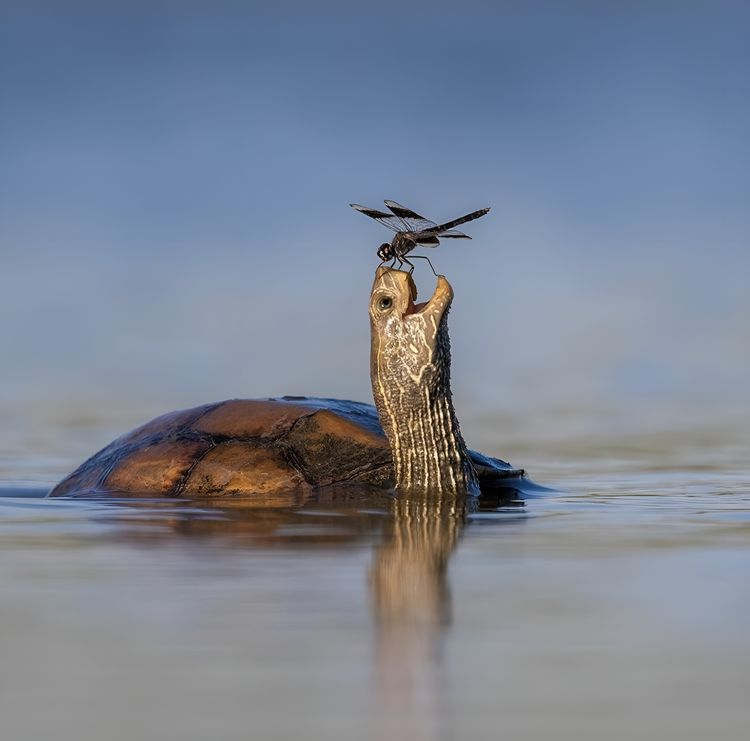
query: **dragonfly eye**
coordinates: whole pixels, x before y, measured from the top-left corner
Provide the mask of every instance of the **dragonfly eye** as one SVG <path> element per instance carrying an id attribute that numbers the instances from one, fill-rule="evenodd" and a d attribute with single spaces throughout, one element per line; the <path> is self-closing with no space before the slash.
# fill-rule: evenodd
<path id="1" fill-rule="evenodd" d="M 385 261 L 392 258 L 392 254 L 391 245 L 388 243 L 383 243 L 378 250 L 377 254 L 381 261 Z"/>
<path id="2" fill-rule="evenodd" d="M 378 302 L 378 306 L 379 310 L 383 311 L 387 311 L 392 307 L 393 303 L 393 298 L 386 296 L 382 296 Z"/>

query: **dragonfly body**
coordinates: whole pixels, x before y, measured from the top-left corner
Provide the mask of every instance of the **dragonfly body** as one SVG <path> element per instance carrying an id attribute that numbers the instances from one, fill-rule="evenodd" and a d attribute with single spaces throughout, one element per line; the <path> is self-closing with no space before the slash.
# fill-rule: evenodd
<path id="1" fill-rule="evenodd" d="M 396 232 L 391 242 L 381 244 L 377 253 L 382 262 L 392 261 L 394 265 L 397 261 L 401 267 L 404 263 L 414 267 L 407 257 L 417 246 L 436 247 L 440 244 L 440 238 L 451 238 L 470 239 L 471 237 L 453 228 L 454 227 L 481 217 L 491 209 L 484 208 L 440 225 L 393 201 L 386 200 L 385 203 L 391 213 L 384 212 L 354 204 L 350 206 Z M 423 256 L 412 256 L 426 259 L 435 273 L 430 260 Z"/>
<path id="2" fill-rule="evenodd" d="M 408 232 L 397 232 L 390 243 L 383 243 L 378 250 L 378 256 L 383 263 L 394 259 L 402 259 L 418 245 L 418 243 L 413 234 Z"/>

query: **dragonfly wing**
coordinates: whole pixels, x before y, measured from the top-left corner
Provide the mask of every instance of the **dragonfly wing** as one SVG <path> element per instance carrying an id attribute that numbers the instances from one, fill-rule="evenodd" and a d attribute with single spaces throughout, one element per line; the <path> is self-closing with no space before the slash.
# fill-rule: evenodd
<path id="1" fill-rule="evenodd" d="M 403 231 L 409 231 L 408 225 L 399 217 L 395 215 L 383 212 L 356 204 L 350 204 L 351 207 L 369 217 L 377 221 L 388 228 L 396 232 Z"/>
<path id="2" fill-rule="evenodd" d="M 452 229 L 452 227 L 477 219 L 489 212 L 490 208 L 484 208 L 461 217 L 441 225 L 438 227 L 441 233 Z"/>
<path id="3" fill-rule="evenodd" d="M 407 231 L 419 232 L 437 228 L 437 224 L 400 204 L 394 201 L 384 200 L 385 204 L 394 214 L 402 219 L 408 227 Z"/>
<path id="4" fill-rule="evenodd" d="M 423 219 L 425 218 L 412 210 L 392 200 L 385 200 L 384 202 L 389 209 L 391 211 L 396 215 L 404 218 Z"/>
<path id="5" fill-rule="evenodd" d="M 416 243 L 421 246 L 430 247 L 436 247 L 439 245 L 439 241 L 438 237 L 433 234 L 427 234 L 423 235 L 416 235 Z"/>
<path id="6" fill-rule="evenodd" d="M 439 233 L 440 238 L 446 238 L 467 239 L 471 239 L 471 237 L 464 233 L 457 230 L 448 230 Z"/>

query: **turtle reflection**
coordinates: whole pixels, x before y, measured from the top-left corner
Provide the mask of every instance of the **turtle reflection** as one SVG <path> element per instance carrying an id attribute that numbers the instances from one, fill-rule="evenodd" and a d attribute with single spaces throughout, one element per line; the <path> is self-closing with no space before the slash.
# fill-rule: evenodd
<path id="1" fill-rule="evenodd" d="M 373 555 L 367 573 L 362 574 L 369 587 L 375 628 L 375 680 L 378 690 L 378 739 L 437 739 L 441 708 L 440 655 L 443 635 L 450 624 L 451 606 L 448 566 L 470 514 L 477 510 L 505 511 L 497 520 L 505 520 L 510 513 L 522 514 L 516 489 L 508 489 L 491 498 L 440 497 L 433 495 L 398 495 L 375 492 L 365 493 L 361 487 L 333 489 L 305 497 L 296 494 L 256 503 L 257 507 L 218 507 L 201 503 L 127 500 L 127 508 L 107 508 L 103 517 L 116 525 L 122 537 L 142 543 L 161 540 L 171 542 L 176 535 L 215 546 L 247 550 L 337 548 L 373 542 Z"/>

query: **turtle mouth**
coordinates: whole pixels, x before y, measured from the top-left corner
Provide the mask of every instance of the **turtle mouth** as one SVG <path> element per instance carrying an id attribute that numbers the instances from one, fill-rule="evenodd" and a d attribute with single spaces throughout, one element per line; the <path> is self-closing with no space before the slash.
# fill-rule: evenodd
<path id="1" fill-rule="evenodd" d="M 410 274 L 408 282 L 410 290 L 410 294 L 404 316 L 423 314 L 431 312 L 442 315 L 451 302 L 453 295 L 452 288 L 444 276 L 438 276 L 437 283 L 432 295 L 428 300 L 422 302 L 416 303 L 417 291 L 416 287 Z"/>
<path id="2" fill-rule="evenodd" d="M 450 306 L 453 296 L 453 290 L 447 279 L 443 276 L 438 276 L 436 286 L 430 299 L 417 303 L 417 288 L 410 273 L 402 270 L 395 270 L 386 266 L 379 266 L 377 270 L 371 294 L 372 299 L 375 303 L 371 307 L 372 316 L 376 318 L 382 315 L 383 310 L 390 311 L 391 302 L 395 302 L 398 307 L 398 312 L 395 316 L 405 319 L 409 317 L 419 316 L 425 319 L 429 318 L 439 322 Z M 376 303 L 384 299 L 388 303 L 381 305 Z"/>
<path id="3" fill-rule="evenodd" d="M 428 305 L 428 301 L 418 303 L 414 303 L 411 299 L 404 314 L 406 316 L 421 313 Z"/>

